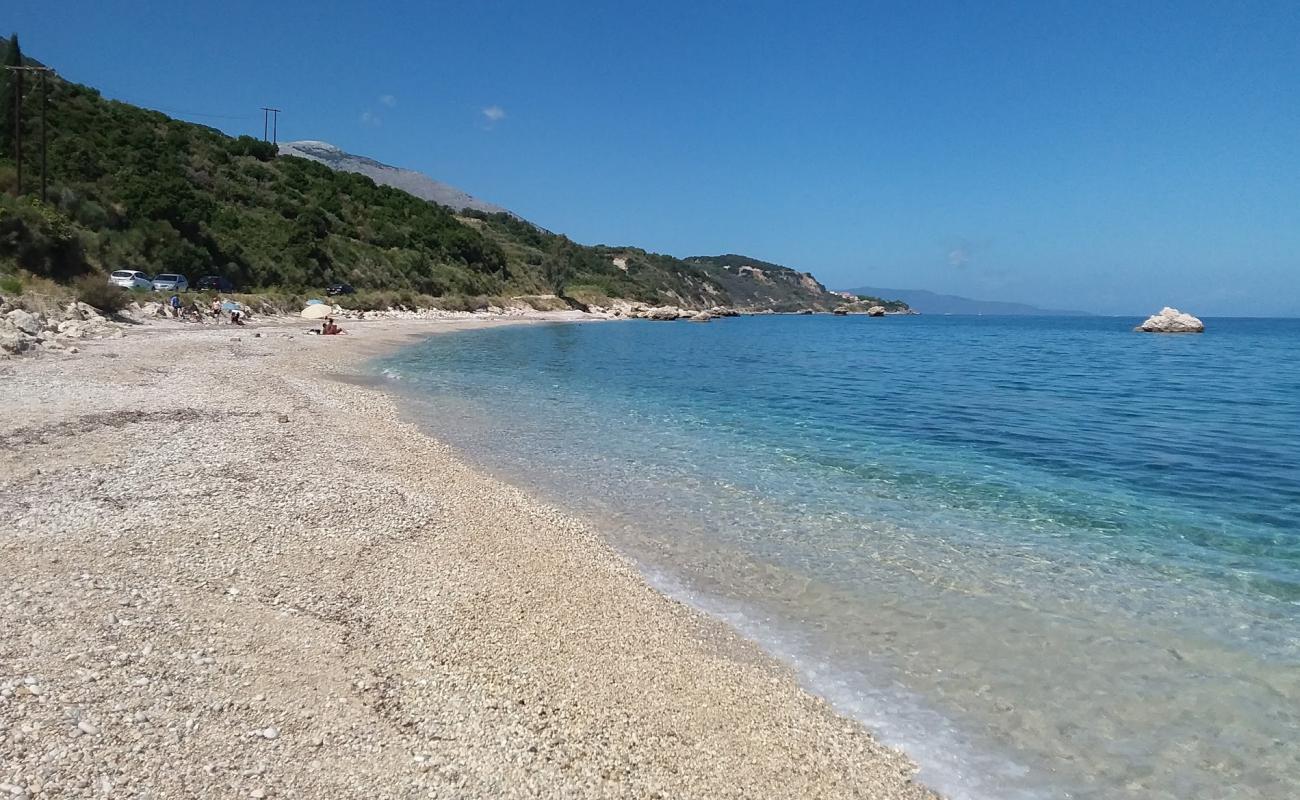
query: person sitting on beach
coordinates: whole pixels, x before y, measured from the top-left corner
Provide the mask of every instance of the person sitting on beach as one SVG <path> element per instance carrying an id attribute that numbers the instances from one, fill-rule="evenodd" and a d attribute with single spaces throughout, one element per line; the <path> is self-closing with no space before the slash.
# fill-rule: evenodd
<path id="1" fill-rule="evenodd" d="M 181 315 L 181 301 L 178 294 L 173 294 L 169 299 L 168 304 L 172 314 L 175 318 L 179 319 Z"/>
<path id="2" fill-rule="evenodd" d="M 327 317 L 323 323 L 321 331 L 322 335 L 336 335 L 343 334 L 344 330 L 333 321 L 332 318 Z"/>
<path id="3" fill-rule="evenodd" d="M 245 324 L 242 320 L 242 310 L 239 308 L 232 308 L 230 311 L 230 320 L 233 324 L 241 326 Z"/>

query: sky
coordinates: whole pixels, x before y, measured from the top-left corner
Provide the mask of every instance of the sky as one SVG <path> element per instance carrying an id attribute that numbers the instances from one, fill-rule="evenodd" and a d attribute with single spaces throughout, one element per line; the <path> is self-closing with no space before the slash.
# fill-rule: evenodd
<path id="1" fill-rule="evenodd" d="M 110 96 L 237 134 L 262 135 L 262 106 L 280 107 L 279 138 L 327 140 L 347 151 L 427 173 L 583 243 L 630 245 L 680 256 L 734 252 L 811 271 L 828 286 L 920 289 L 1103 313 L 1145 314 L 1170 304 L 1201 315 L 1300 315 L 1300 6 L 1295 2 L 1027 2 L 1019 3 L 519 2 L 323 3 L 294 0 L 164 3 L 10 0 L 0 12 L 0 27 L 18 32 L 26 53 Z"/>

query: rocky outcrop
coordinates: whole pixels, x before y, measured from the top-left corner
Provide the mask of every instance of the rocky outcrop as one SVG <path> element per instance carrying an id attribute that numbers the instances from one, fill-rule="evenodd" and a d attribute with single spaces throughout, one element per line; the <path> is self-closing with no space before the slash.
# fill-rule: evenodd
<path id="1" fill-rule="evenodd" d="M 14 307 L 8 302 L 0 302 L 0 357 L 6 357 L 37 353 L 42 351 L 77 352 L 76 341 L 91 338 L 115 338 L 123 335 L 120 326 L 107 320 L 94 308 L 84 303 L 77 302 L 52 312 L 36 311 Z"/>
<path id="2" fill-rule="evenodd" d="M 674 306 L 653 307 L 644 314 L 644 318 L 659 321 L 669 321 L 679 319 L 685 314 L 680 308 Z"/>
<path id="3" fill-rule="evenodd" d="M 701 311 L 689 317 L 690 320 L 696 322 L 707 322 L 713 319 L 713 317 L 708 311 Z"/>
<path id="4" fill-rule="evenodd" d="M 1177 309 L 1170 307 L 1164 307 L 1159 313 L 1151 316 L 1134 330 L 1141 332 L 1170 333 L 1202 333 L 1205 327 L 1202 321 L 1193 315 L 1181 312 Z"/>
<path id="5" fill-rule="evenodd" d="M 833 309 L 832 313 L 836 315 L 863 314 L 873 317 L 881 317 L 887 315 L 887 310 L 884 306 L 874 305 L 868 306 L 861 302 L 855 302 L 837 306 Z"/>

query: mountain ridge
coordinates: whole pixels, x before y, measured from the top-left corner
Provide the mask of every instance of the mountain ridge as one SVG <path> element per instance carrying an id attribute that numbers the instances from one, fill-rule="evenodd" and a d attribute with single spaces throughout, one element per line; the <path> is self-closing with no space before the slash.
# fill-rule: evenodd
<path id="1" fill-rule="evenodd" d="M 419 171 L 388 164 L 369 157 L 349 153 L 330 143 L 318 140 L 302 140 L 278 143 L 279 154 L 304 158 L 324 164 L 332 169 L 365 175 L 379 184 L 399 189 L 420 198 L 451 208 L 456 211 L 473 210 L 490 214 L 503 213 L 519 218 L 516 214 L 501 206 L 478 198 L 459 188 L 438 180 Z"/>
<path id="2" fill-rule="evenodd" d="M 871 287 L 861 287 L 847 290 L 852 293 L 896 298 L 905 302 L 918 313 L 926 314 L 982 315 L 1031 316 L 1093 316 L 1090 312 L 1074 310 L 1046 309 L 1029 304 L 1006 301 L 982 300 L 918 289 L 890 289 Z"/>

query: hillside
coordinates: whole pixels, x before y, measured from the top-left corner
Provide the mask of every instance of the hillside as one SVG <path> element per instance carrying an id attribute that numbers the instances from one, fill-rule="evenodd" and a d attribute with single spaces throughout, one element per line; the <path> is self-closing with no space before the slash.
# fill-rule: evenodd
<path id="1" fill-rule="evenodd" d="M 715 269 L 630 247 L 584 246 L 500 212 L 469 209 L 459 212 L 352 172 L 337 171 L 307 158 L 280 156 L 276 146 L 245 136 L 233 138 L 211 128 L 176 120 L 161 113 L 104 98 L 94 89 L 53 77 L 49 82 L 49 203 L 39 203 L 38 114 L 24 115 L 26 167 L 22 197 L 15 197 L 16 179 L 11 147 L 5 147 L 0 170 L 0 273 L 18 268 L 58 280 L 125 267 L 149 272 L 174 271 L 190 275 L 221 274 L 244 290 L 315 291 L 332 282 L 346 281 L 361 289 L 440 296 L 500 296 L 553 293 L 580 299 L 610 297 L 695 308 L 725 305 L 753 308 L 825 307 L 825 291 L 816 281 L 786 283 L 775 293 L 758 277 L 740 279 Z M 39 107 L 39 95 L 32 80 L 24 86 L 28 108 Z M 13 86 L 5 75 L 3 89 Z"/>
<path id="2" fill-rule="evenodd" d="M 808 272 L 802 272 L 789 267 L 737 254 L 726 254 L 717 256 L 694 256 L 686 258 L 685 262 L 699 267 L 736 297 L 744 299 L 741 304 L 787 311 L 808 308 L 816 310 L 831 310 L 845 303 L 844 296 L 829 291 Z M 904 312 L 909 309 L 906 303 L 872 297 L 873 305 L 882 305 L 892 312 Z"/>
<path id="3" fill-rule="evenodd" d="M 279 155 L 295 156 L 319 162 L 335 170 L 365 175 L 378 184 L 400 189 L 419 198 L 445 206 L 455 211 L 473 210 L 488 213 L 511 213 L 505 208 L 476 198 L 460 189 L 432 178 L 420 172 L 393 166 L 369 158 L 348 153 L 329 143 L 317 141 L 298 141 L 279 143 Z"/>
<path id="4" fill-rule="evenodd" d="M 1089 312 L 1046 309 L 1026 304 L 1002 301 L 988 301 L 937 293 L 925 290 L 904 290 L 863 287 L 849 292 L 896 297 L 904 300 L 917 312 L 926 314 L 982 315 L 1045 316 L 1087 316 Z"/>

